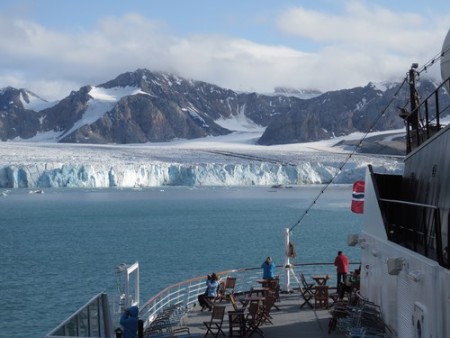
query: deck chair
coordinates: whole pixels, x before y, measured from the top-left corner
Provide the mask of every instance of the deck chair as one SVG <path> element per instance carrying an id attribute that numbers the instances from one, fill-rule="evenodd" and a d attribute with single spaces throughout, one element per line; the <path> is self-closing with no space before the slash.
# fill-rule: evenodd
<path id="1" fill-rule="evenodd" d="M 315 308 L 311 302 L 314 297 L 314 293 L 313 286 L 314 288 L 314 283 L 307 283 L 307 282 L 303 274 L 304 273 L 300 273 L 301 285 L 299 285 L 299 289 L 302 297 L 303 298 L 303 302 L 300 306 L 300 308 L 303 308 L 303 306 L 307 305 L 311 308 Z"/>
<path id="2" fill-rule="evenodd" d="M 260 327 L 262 323 L 262 318 L 260 310 L 260 306 L 258 302 L 252 302 L 249 306 L 248 313 L 245 321 L 246 325 L 246 333 L 249 338 L 253 333 L 257 333 L 258 334 L 262 337 L 264 337 L 264 334 Z"/>
<path id="3" fill-rule="evenodd" d="M 273 318 L 270 314 L 271 310 L 275 305 L 276 299 L 277 298 L 273 295 L 270 294 L 266 296 L 261 309 L 260 312 L 261 320 L 262 324 L 273 324 L 271 320 Z"/>
<path id="4" fill-rule="evenodd" d="M 275 298 L 275 302 L 279 302 L 280 300 L 280 288 L 279 279 L 278 277 L 270 281 L 270 283 L 268 283 L 270 293 L 272 293 Z M 276 304 L 273 304 L 273 308 L 274 307 L 278 310 L 280 310 Z"/>
<path id="5" fill-rule="evenodd" d="M 234 294 L 234 291 L 236 283 L 236 277 L 227 277 L 225 282 L 224 289 L 224 295 L 226 300 L 226 297 L 229 297 L 229 295 Z"/>
<path id="6" fill-rule="evenodd" d="M 236 302 L 236 298 L 235 300 L 234 295 L 233 293 L 229 295 L 229 299 L 233 307 L 234 311 L 245 311 L 245 307 L 243 306 L 239 308 Z"/>
<path id="7" fill-rule="evenodd" d="M 229 321 L 230 329 L 230 336 L 233 336 L 233 328 L 236 327 L 239 329 L 238 334 L 239 332 L 239 337 L 243 337 L 244 336 L 246 331 L 245 320 L 245 307 L 243 307 L 239 308 L 234 297 L 234 296 L 233 292 L 229 295 L 229 299 L 233 307 L 233 310 L 229 311 L 228 312 L 230 323 Z"/>
<path id="8" fill-rule="evenodd" d="M 204 336 L 205 337 L 210 333 L 214 335 L 216 338 L 220 334 L 225 335 L 224 331 L 222 330 L 222 326 L 224 319 L 226 306 L 222 306 L 216 305 L 213 308 L 210 320 L 208 322 L 204 322 L 202 323 L 206 326 L 207 330 Z"/>
<path id="9" fill-rule="evenodd" d="M 234 293 L 234 291 L 236 283 L 236 277 L 227 277 L 225 281 L 226 282 L 221 282 L 217 294 L 215 301 L 221 301 L 228 298 L 230 294 Z"/>
<path id="10" fill-rule="evenodd" d="M 315 283 L 309 283 L 307 282 L 305 277 L 303 273 L 301 272 L 299 273 L 301 280 L 302 284 L 306 289 L 310 289 L 313 290 L 313 286 L 314 288 Z"/>

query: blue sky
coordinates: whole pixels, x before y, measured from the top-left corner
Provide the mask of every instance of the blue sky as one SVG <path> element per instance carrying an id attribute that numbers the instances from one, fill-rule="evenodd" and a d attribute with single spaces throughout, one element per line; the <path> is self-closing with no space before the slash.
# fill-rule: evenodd
<path id="1" fill-rule="evenodd" d="M 96 85 L 114 78 L 121 73 L 141 68 L 157 71 L 170 71 L 187 78 L 209 82 L 238 91 L 272 92 L 277 85 L 305 89 L 333 90 L 366 85 L 369 81 L 377 82 L 402 79 L 412 62 L 425 63 L 439 53 L 444 38 L 450 26 L 450 1 L 438 0 L 419 1 L 333 0 L 298 1 L 239 0 L 218 1 L 210 0 L 76 0 L 1 0 L 0 6 L 0 87 L 10 86 L 29 89 L 47 99 L 59 99 L 87 84 Z M 437 76 L 440 70 L 435 67 L 429 70 L 429 76 Z"/>

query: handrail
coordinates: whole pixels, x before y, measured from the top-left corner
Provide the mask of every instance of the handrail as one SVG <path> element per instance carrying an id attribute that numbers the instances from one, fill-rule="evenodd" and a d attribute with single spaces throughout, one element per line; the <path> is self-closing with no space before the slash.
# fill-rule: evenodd
<path id="1" fill-rule="evenodd" d="M 438 263 L 443 266 L 448 266 L 448 262 L 445 262 L 444 258 L 441 229 L 440 207 L 433 205 L 413 202 L 409 201 L 386 199 L 380 198 L 379 202 L 384 203 L 388 206 L 391 205 L 401 205 L 395 209 L 394 215 L 398 215 L 405 212 L 414 215 L 414 212 L 407 208 L 412 206 L 417 214 L 412 221 L 410 218 L 407 224 L 397 224 L 398 218 L 393 219 L 387 208 L 382 209 L 385 216 L 388 221 L 385 225 L 388 227 L 387 232 L 389 240 L 402 245 L 416 252 L 421 253 L 430 258 L 435 258 Z M 419 218 L 418 211 L 422 211 Z M 428 214 L 425 210 L 429 210 Z"/>
<path id="2" fill-rule="evenodd" d="M 399 200 L 388 199 L 380 198 L 379 201 L 383 202 L 392 203 L 396 203 L 406 205 L 416 206 L 428 208 L 433 209 L 438 209 L 438 207 L 434 205 L 419 203 L 407 201 Z"/>
<path id="3" fill-rule="evenodd" d="M 442 108 L 440 105 L 439 94 L 443 86 L 450 84 L 450 77 L 444 81 L 432 92 L 406 117 L 407 127 L 407 152 L 408 154 L 414 149 L 418 147 L 442 128 L 441 121 L 440 121 L 442 113 L 450 107 L 448 106 Z M 434 115 L 430 114 L 430 111 L 433 106 L 434 110 Z M 430 123 L 435 120 L 437 124 L 434 126 Z M 421 128 L 419 125 L 419 120 L 422 124 Z M 434 99 L 434 105 L 430 102 Z"/>
<path id="4" fill-rule="evenodd" d="M 90 299 L 84 306 L 83 306 L 49 333 L 46 336 L 46 338 L 69 337 L 111 337 L 113 333 L 113 325 L 110 312 L 108 298 L 106 293 L 102 292 Z"/>
<path id="5" fill-rule="evenodd" d="M 101 293 L 94 297 L 86 304 L 48 334 L 45 338 L 76 337 L 100 337 L 111 338 L 114 333 L 113 328 L 119 327 L 119 323 L 112 323 L 111 315 L 106 293 Z M 198 295 L 204 293 L 205 287 L 205 276 L 200 276 L 173 284 L 163 289 L 140 306 L 139 317 L 143 322 L 144 328 L 148 327 L 156 317 L 166 309 L 174 305 L 179 305 L 188 311 L 196 305 Z M 220 277 L 224 279 L 228 276 L 236 277 L 235 293 L 238 294 L 249 292 L 252 287 L 258 286 L 257 280 L 261 278 L 261 267 L 252 267 L 221 271 L 216 273 Z M 285 274 L 282 273 L 285 268 L 297 275 L 301 272 L 294 269 L 300 270 L 304 275 L 308 277 L 315 275 L 333 275 L 336 273 L 334 263 L 326 262 L 328 263 L 294 263 L 287 267 L 281 264 L 276 266 L 279 272 L 280 285 L 285 282 Z M 359 266 L 361 262 L 351 262 L 352 269 Z M 294 280 L 298 277 L 292 276 Z"/>
<path id="6" fill-rule="evenodd" d="M 167 308 L 174 305 L 181 305 L 187 312 L 196 305 L 198 295 L 204 293 L 205 287 L 205 276 L 199 276 L 168 286 L 146 301 L 140 308 L 140 317 L 144 322 L 144 327 L 147 327 L 157 316 Z M 261 267 L 252 267 L 250 268 L 244 268 L 221 271 L 216 273 L 220 278 L 224 279 L 228 276 L 237 277 L 235 289 L 235 293 L 239 294 L 247 292 L 253 287 L 258 286 L 257 280 L 261 278 Z M 292 270 L 297 276 L 299 271 L 295 271 L 295 269 L 300 269 L 305 276 L 310 277 L 317 274 L 332 275 L 336 273 L 334 263 L 326 262 L 328 263 L 296 263 L 289 265 Z M 277 265 L 278 271 L 281 271 L 279 275 L 281 286 L 285 282 L 284 265 Z M 350 265 L 355 268 L 359 266 L 360 262 L 351 262 Z"/>

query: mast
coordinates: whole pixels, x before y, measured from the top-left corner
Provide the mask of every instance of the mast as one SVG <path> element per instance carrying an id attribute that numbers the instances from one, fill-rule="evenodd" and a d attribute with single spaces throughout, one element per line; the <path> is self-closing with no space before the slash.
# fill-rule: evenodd
<path id="1" fill-rule="evenodd" d="M 419 143 L 419 124 L 418 103 L 418 99 L 416 87 L 416 70 L 418 67 L 418 63 L 413 63 L 409 71 L 409 79 L 410 101 L 410 109 L 411 113 L 407 118 L 407 153 L 411 152 L 413 145 L 413 140 L 415 139 L 414 145 L 417 146 Z"/>
<path id="2" fill-rule="evenodd" d="M 284 265 L 285 275 L 285 291 L 288 292 L 292 291 L 292 289 L 290 285 L 290 276 L 292 272 L 290 265 L 289 245 L 290 241 L 290 229 L 286 227 L 285 232 L 285 261 Z"/>

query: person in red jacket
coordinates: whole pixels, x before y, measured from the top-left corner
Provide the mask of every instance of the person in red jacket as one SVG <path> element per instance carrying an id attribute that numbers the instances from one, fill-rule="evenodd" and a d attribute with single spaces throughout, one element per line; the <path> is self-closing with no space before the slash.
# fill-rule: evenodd
<path id="1" fill-rule="evenodd" d="M 337 286 L 338 290 L 342 279 L 342 283 L 346 283 L 345 282 L 349 267 L 349 260 L 347 256 L 341 251 L 338 251 L 338 255 L 335 259 L 334 264 L 337 268 Z"/>

